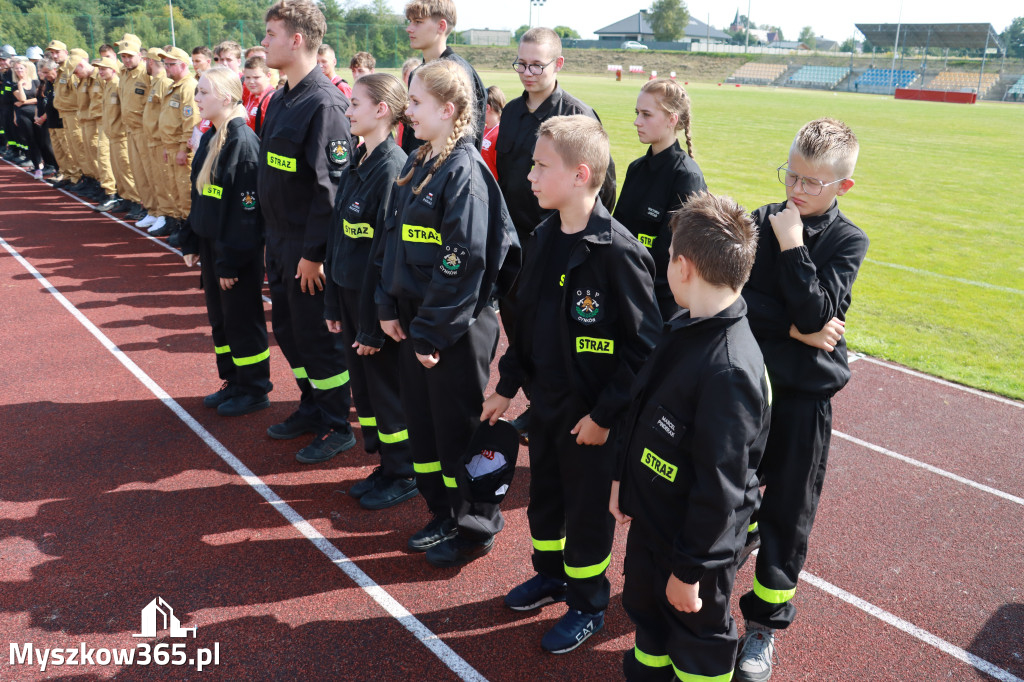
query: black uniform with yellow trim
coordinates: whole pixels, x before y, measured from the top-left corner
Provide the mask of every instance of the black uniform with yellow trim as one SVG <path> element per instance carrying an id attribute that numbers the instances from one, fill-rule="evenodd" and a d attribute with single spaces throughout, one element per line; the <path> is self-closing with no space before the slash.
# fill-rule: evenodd
<path id="1" fill-rule="evenodd" d="M 630 163 L 624 177 L 621 192 L 613 214 L 652 254 L 655 264 L 655 297 L 664 320 L 670 319 L 679 310 L 668 284 L 666 275 L 672 231 L 670 224 L 671 214 L 683 204 L 691 194 L 708 189 L 697 163 L 683 150 L 677 140 L 673 145 L 655 155 L 650 147 L 646 154 Z"/>
<path id="2" fill-rule="evenodd" d="M 317 290 L 313 296 L 300 290 L 300 280 L 295 278 L 300 259 L 322 264 L 326 256 L 327 235 L 330 230 L 338 177 L 348 164 L 353 146 L 348 119 L 343 115 L 348 101 L 316 66 L 305 77 L 276 93 L 269 102 L 261 137 L 258 190 L 267 232 L 266 265 L 272 301 L 272 322 L 275 337 L 293 371 L 301 392 L 299 413 L 305 420 L 344 434 L 352 432 L 347 421 L 350 403 L 347 371 L 341 337 L 328 332 L 324 319 L 324 293 Z"/>
<path id="3" fill-rule="evenodd" d="M 496 392 L 511 399 L 521 387 L 531 391 L 530 457 L 531 479 L 528 515 L 533 543 L 533 564 L 538 573 L 557 579 L 568 578 L 568 607 L 592 614 L 606 609 L 611 588 L 604 572 L 609 565 L 614 523 L 606 505 L 615 468 L 615 442 L 628 410 L 630 386 L 655 342 L 662 322 L 653 298 L 653 260 L 645 248 L 597 202 L 585 230 L 570 248 L 564 270 L 548 268 L 544 257 L 562 233 L 557 212 L 542 222 L 530 237 L 524 251 L 524 267 L 514 295 L 508 300 L 519 320 L 507 351 L 499 363 L 500 377 Z M 587 414 L 601 427 L 613 429 L 605 446 L 578 445 L 570 430 Z M 560 289 L 554 316 L 529 314 L 544 291 L 554 286 Z M 538 359 L 546 366 L 562 361 L 564 380 L 538 366 Z"/>
<path id="4" fill-rule="evenodd" d="M 374 259 L 382 274 L 376 294 L 379 320 L 398 320 L 409 338 L 401 343 L 401 394 L 410 436 L 418 488 L 435 518 L 456 518 L 460 537 L 469 542 L 485 541 L 503 527 L 504 520 L 496 503 L 472 501 L 457 486 L 457 469 L 466 454 L 481 414 L 483 397 L 499 335 L 497 318 L 491 302 L 509 289 L 521 263 L 519 243 L 499 188 L 470 137 L 464 136 L 418 195 L 413 192 L 430 172 L 431 162 L 417 167 L 409 183 L 395 187 L 381 223 L 383 231 Z M 429 370 L 421 365 L 415 355 L 439 352 L 440 362 Z M 410 158 L 401 176 L 408 174 L 415 157 Z"/>
<path id="5" fill-rule="evenodd" d="M 234 118 L 227 122 L 226 136 L 209 183 L 201 188 L 196 186 L 196 180 L 209 152 L 210 141 L 217 131 L 212 127 L 202 136 L 192 164 L 191 176 L 192 184 L 190 212 L 181 236 L 182 254 L 200 254 L 202 282 L 213 336 L 219 377 L 241 391 L 257 396 L 265 395 L 271 388 L 269 377 L 269 349 L 262 295 L 264 272 L 263 252 L 264 246 L 263 223 L 256 193 L 257 170 L 259 163 L 259 141 L 242 118 Z M 219 286 L 219 278 L 237 278 L 237 282 L 227 291 Z"/>
<path id="6" fill-rule="evenodd" d="M 761 352 L 745 318 L 746 304 L 740 299 L 713 317 L 691 318 L 688 310 L 668 322 L 664 334 L 634 383 L 626 446 L 619 451 L 620 510 L 632 518 L 627 544 L 623 606 L 637 627 L 635 650 L 626 653 L 623 669 L 628 680 L 727 679 L 735 663 L 737 635 L 729 604 L 738 559 L 758 496 L 757 470 L 768 435 L 772 395 Z M 703 608 L 695 614 L 678 611 L 667 600 L 665 590 L 670 574 L 687 584 L 698 584 Z"/>
<path id="7" fill-rule="evenodd" d="M 775 395 L 771 427 L 759 474 L 765 490 L 751 529 L 760 533 L 761 546 L 756 561 L 753 590 L 739 599 L 744 618 L 769 628 L 786 629 L 796 615 L 792 600 L 804 561 L 827 466 L 831 434 L 831 396 L 845 386 L 850 377 L 845 341 L 842 337 L 831 352 L 809 346 L 788 336 L 793 325 L 802 333 L 815 333 L 834 317 L 844 320 L 851 301 L 852 287 L 869 244 L 866 234 L 841 213 L 835 201 L 823 215 L 803 219 L 803 246 L 782 251 L 768 217 L 785 209 L 786 203 L 767 204 L 752 215 L 761 232 L 750 278 L 743 289 L 750 326 L 763 352 Z"/>
<path id="8" fill-rule="evenodd" d="M 0 153 L 6 152 L 9 148 L 13 151 L 18 151 L 19 147 L 16 138 L 16 132 L 14 124 L 15 100 L 13 92 L 15 87 L 14 82 L 13 69 L 9 68 L 0 73 L 0 134 L 3 145 L 0 149 Z"/>
<path id="9" fill-rule="evenodd" d="M 327 275 L 324 319 L 340 321 L 350 374 L 353 398 L 367 451 L 380 451 L 381 474 L 389 478 L 409 478 L 414 475 L 407 427 L 400 401 L 398 344 L 387 338 L 380 327 L 374 296 L 380 272 L 372 263 L 373 241 L 379 239 L 378 218 L 407 159 L 405 152 L 389 136 L 364 158 L 363 147 L 358 147 L 352 162 L 345 172 L 336 197 L 332 230 L 329 235 L 325 271 Z M 355 341 L 381 350 L 373 355 L 359 356 L 352 346 Z"/>

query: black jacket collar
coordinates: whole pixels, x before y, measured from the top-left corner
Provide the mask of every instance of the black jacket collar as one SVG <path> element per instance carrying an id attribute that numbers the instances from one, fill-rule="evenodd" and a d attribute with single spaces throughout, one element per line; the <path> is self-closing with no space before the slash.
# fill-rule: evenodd
<path id="1" fill-rule="evenodd" d="M 746 303 L 742 296 L 729 306 L 712 317 L 692 318 L 689 310 L 684 310 L 672 318 L 667 324 L 668 332 L 686 331 L 691 330 L 700 331 L 728 326 L 745 317 L 747 310 Z"/>

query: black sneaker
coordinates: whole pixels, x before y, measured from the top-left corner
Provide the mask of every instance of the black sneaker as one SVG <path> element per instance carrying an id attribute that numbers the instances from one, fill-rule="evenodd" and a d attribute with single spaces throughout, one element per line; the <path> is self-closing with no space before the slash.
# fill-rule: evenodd
<path id="1" fill-rule="evenodd" d="M 167 217 L 165 219 L 164 225 L 155 231 L 149 232 L 150 236 L 157 237 L 165 237 L 170 235 L 178 229 L 178 223 L 176 219 Z"/>
<path id="2" fill-rule="evenodd" d="M 133 203 L 125 199 L 119 199 L 117 205 L 111 208 L 108 212 L 111 213 L 127 213 L 133 209 Z"/>
<path id="3" fill-rule="evenodd" d="M 298 462 L 306 464 L 316 464 L 326 462 L 338 454 L 355 446 L 358 441 L 352 431 L 343 432 L 332 429 L 317 436 L 312 443 L 299 451 L 295 457 Z"/>
<path id="4" fill-rule="evenodd" d="M 266 408 L 270 406 L 270 400 L 266 394 L 259 394 L 241 393 L 234 396 L 217 406 L 217 411 L 219 415 L 229 417 L 246 415 Z"/>
<path id="5" fill-rule="evenodd" d="M 381 478 L 380 467 L 376 467 L 366 478 L 356 483 L 348 490 L 348 495 L 358 499 L 371 491 L 375 487 L 377 479 Z"/>
<path id="6" fill-rule="evenodd" d="M 316 432 L 320 427 L 319 423 L 308 419 L 299 413 L 295 412 L 283 421 L 268 428 L 267 432 L 268 436 L 277 440 L 290 440 L 301 436 L 308 433 Z"/>
<path id="7" fill-rule="evenodd" d="M 411 551 L 424 552 L 430 548 L 457 536 L 457 527 L 453 518 L 440 518 L 435 516 L 426 526 L 411 537 L 407 544 Z"/>
<path id="8" fill-rule="evenodd" d="M 56 167 L 49 165 L 44 165 L 42 172 L 43 176 L 46 177 L 55 175 L 58 173 L 58 169 Z"/>
<path id="9" fill-rule="evenodd" d="M 556 654 L 566 653 L 573 650 L 579 646 L 592 635 L 603 628 L 604 622 L 604 611 L 592 614 L 570 608 L 554 627 L 542 638 L 542 647 L 551 653 Z"/>
<path id="10" fill-rule="evenodd" d="M 217 407 L 231 398 L 238 394 L 238 388 L 234 385 L 227 381 L 224 381 L 220 389 L 214 393 L 208 395 L 203 398 L 203 406 L 212 409 Z"/>
<path id="11" fill-rule="evenodd" d="M 182 231 L 179 226 L 179 228 L 174 230 L 167 238 L 167 244 L 172 247 L 177 248 L 181 247 L 181 237 Z"/>
<path id="12" fill-rule="evenodd" d="M 504 599 L 505 605 L 513 610 L 520 611 L 532 610 L 549 603 L 562 602 L 566 600 L 567 585 L 566 581 L 549 577 L 538 573 L 533 577 L 511 590 Z"/>
<path id="13" fill-rule="evenodd" d="M 115 195 L 106 195 L 104 201 L 92 207 L 92 210 L 99 212 L 109 212 L 121 204 L 120 198 Z"/>
<path id="14" fill-rule="evenodd" d="M 467 541 L 459 537 L 446 540 L 428 549 L 426 553 L 426 559 L 432 565 L 439 568 L 454 567 L 463 565 L 488 554 L 493 547 L 494 539 L 493 535 L 484 541 Z"/>
<path id="15" fill-rule="evenodd" d="M 146 211 L 140 204 L 134 204 L 130 209 L 124 219 L 132 222 L 140 220 L 146 215 Z"/>
<path id="16" fill-rule="evenodd" d="M 370 510 L 380 510 L 392 507 L 417 495 L 418 491 L 416 479 L 394 478 L 380 476 L 372 490 L 361 496 L 359 500 L 361 507 Z"/>

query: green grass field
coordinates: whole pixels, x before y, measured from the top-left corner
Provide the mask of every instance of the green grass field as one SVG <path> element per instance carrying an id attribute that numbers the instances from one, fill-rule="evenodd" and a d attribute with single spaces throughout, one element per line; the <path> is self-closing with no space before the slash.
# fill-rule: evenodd
<path id="1" fill-rule="evenodd" d="M 1024 399 L 1024 124 L 1024 105 L 996 103 L 965 105 L 897 101 L 889 97 L 805 90 L 690 84 L 695 155 L 713 193 L 729 194 L 749 209 L 784 198 L 784 188 L 776 180 L 775 168 L 786 160 L 791 140 L 802 123 L 825 115 L 843 119 L 856 131 L 861 147 L 854 189 L 840 201 L 842 210 L 869 235 L 872 244 L 855 286 L 847 328 L 850 347 L 967 385 Z M 633 109 L 641 80 L 614 81 L 613 77 L 564 75 L 560 85 L 595 108 L 609 132 L 620 182 L 628 163 L 645 152 L 632 127 Z M 486 85 L 499 85 L 509 97 L 519 96 L 522 89 L 514 71 L 480 73 Z"/>

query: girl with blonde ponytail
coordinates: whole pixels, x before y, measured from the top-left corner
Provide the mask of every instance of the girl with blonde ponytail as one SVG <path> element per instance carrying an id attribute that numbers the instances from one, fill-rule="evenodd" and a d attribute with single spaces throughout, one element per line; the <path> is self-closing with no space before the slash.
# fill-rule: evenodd
<path id="1" fill-rule="evenodd" d="M 262 298 L 264 236 L 256 189 L 259 140 L 247 124 L 246 112 L 242 104 L 242 86 L 237 74 L 222 66 L 205 71 L 197 86 L 195 102 L 201 116 L 212 124 L 202 136 L 192 164 L 191 210 L 180 237 L 185 263 L 190 267 L 199 262 L 219 375 L 223 383 L 221 389 L 205 397 L 204 405 L 224 416 L 243 415 L 269 406 L 269 350 Z"/>
<path id="2" fill-rule="evenodd" d="M 694 193 L 707 190 L 701 170 L 693 159 L 690 99 L 681 84 L 669 79 L 661 78 L 646 82 L 637 97 L 635 124 L 640 142 L 650 145 L 646 154 L 633 162 L 628 167 L 613 217 L 627 227 L 650 252 L 655 261 L 656 273 L 654 281 L 655 295 L 664 320 L 669 320 L 678 310 L 667 281 L 668 251 L 671 240 L 670 216 Z M 685 135 L 686 151 L 681 149 L 677 136 L 680 131 Z"/>
<path id="3" fill-rule="evenodd" d="M 500 191 L 475 145 L 473 92 L 467 73 L 455 62 L 437 59 L 415 70 L 409 90 L 408 124 L 423 144 L 408 160 L 385 209 L 374 261 L 381 271 L 375 298 L 382 330 L 399 345 L 402 398 L 418 487 L 433 518 L 408 541 L 409 549 L 426 552 L 428 562 L 436 566 L 457 566 L 488 553 L 503 521 L 495 494 L 485 501 L 473 498 L 465 480 L 463 460 L 480 419 L 484 391 L 500 331 L 492 302 L 508 291 L 520 265 L 519 242 Z"/>

